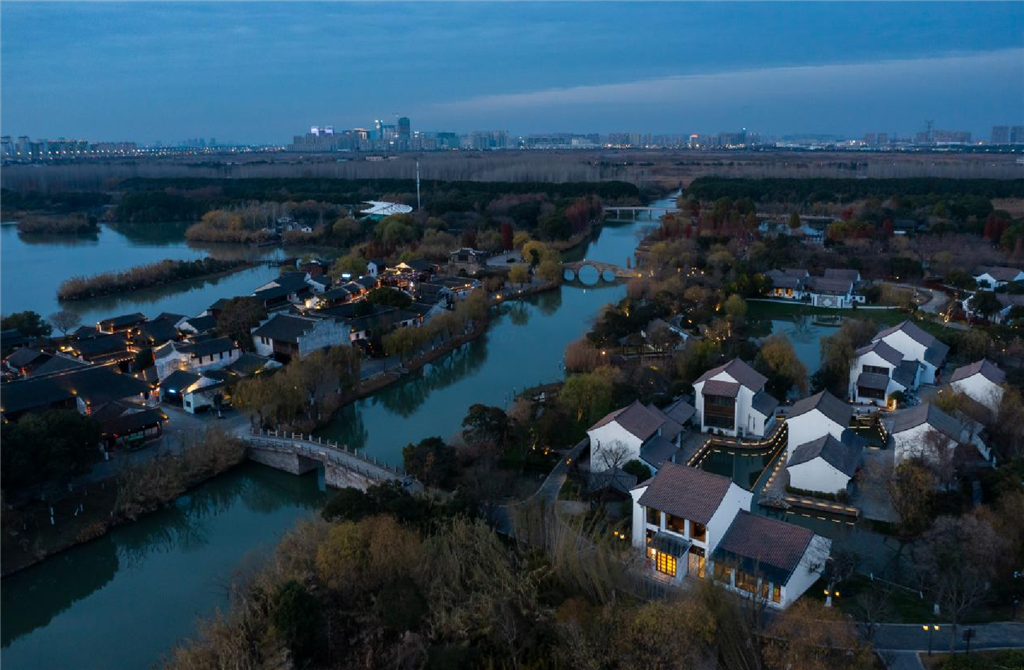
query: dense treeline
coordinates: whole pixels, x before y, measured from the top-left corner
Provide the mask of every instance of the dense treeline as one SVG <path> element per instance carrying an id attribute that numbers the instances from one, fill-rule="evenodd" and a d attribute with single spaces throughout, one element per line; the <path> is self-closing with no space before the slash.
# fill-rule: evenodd
<path id="1" fill-rule="evenodd" d="M 747 198 L 760 202 L 806 203 L 811 202 L 849 202 L 860 199 L 871 198 L 885 199 L 893 197 L 937 196 L 954 197 L 966 195 L 987 198 L 1001 198 L 1024 197 L 1024 179 L 1005 180 L 987 179 L 916 178 L 898 179 L 835 179 L 817 178 L 795 179 L 770 178 L 760 179 L 701 177 L 692 182 L 686 193 L 699 200 L 712 201 L 722 198 L 737 200 Z"/>
<path id="2" fill-rule="evenodd" d="M 373 199 L 389 198 L 415 205 L 416 182 L 410 179 L 370 179 L 362 180 L 317 178 L 305 179 L 220 179 L 179 178 L 175 179 L 128 179 L 121 184 L 128 191 L 117 207 L 117 219 L 129 221 L 196 220 L 208 210 L 259 201 L 290 202 L 316 201 L 338 204 L 351 204 Z M 492 201 L 508 195 L 541 194 L 554 201 L 595 195 L 604 200 L 639 199 L 641 193 L 635 185 L 622 182 L 570 182 L 566 183 L 514 182 L 424 181 L 421 186 L 424 209 L 433 216 L 449 212 L 470 212 L 484 209 Z"/>
<path id="3" fill-rule="evenodd" d="M 204 258 L 192 261 L 167 260 L 133 267 L 126 270 L 105 272 L 91 277 L 73 277 L 61 283 L 58 289 L 58 299 L 63 300 L 76 300 L 151 287 L 175 281 L 232 270 L 247 264 L 247 261 Z"/>
<path id="4" fill-rule="evenodd" d="M 92 208 L 108 204 L 111 200 L 111 196 L 105 193 L 95 192 L 67 192 L 47 193 L 31 190 L 23 191 L 4 188 L 0 190 L 0 200 L 5 211 L 37 211 L 64 212 Z"/>

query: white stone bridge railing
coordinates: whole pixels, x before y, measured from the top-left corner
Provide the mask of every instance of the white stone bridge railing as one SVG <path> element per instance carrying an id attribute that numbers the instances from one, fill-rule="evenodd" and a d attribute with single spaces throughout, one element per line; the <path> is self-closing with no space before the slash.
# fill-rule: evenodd
<path id="1" fill-rule="evenodd" d="M 260 430 L 251 430 L 245 441 L 254 448 L 282 453 L 293 454 L 348 470 L 376 481 L 401 480 L 406 477 L 406 472 L 401 468 L 382 462 L 376 458 L 361 454 L 344 445 L 317 437 L 281 431 Z"/>

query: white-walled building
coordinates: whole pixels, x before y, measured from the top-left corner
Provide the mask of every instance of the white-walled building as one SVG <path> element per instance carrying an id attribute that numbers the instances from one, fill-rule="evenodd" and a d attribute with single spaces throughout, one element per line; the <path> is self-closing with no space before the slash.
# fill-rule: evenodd
<path id="1" fill-rule="evenodd" d="M 295 356 L 302 358 L 316 350 L 349 343 L 348 330 L 333 319 L 320 319 L 284 314 L 275 314 L 252 330 L 253 341 L 257 355 L 275 358 L 286 362 Z"/>
<path id="2" fill-rule="evenodd" d="M 696 410 L 703 432 L 714 430 L 730 436 L 745 436 L 764 437 L 775 424 L 775 410 L 779 402 L 763 389 L 768 379 L 738 358 L 705 373 L 694 383 Z"/>
<path id="3" fill-rule="evenodd" d="M 1024 282 L 1024 270 L 1016 268 L 1001 266 L 985 266 L 975 269 L 974 278 L 979 287 L 991 289 L 1000 288 L 1005 286 L 1011 282 Z"/>
<path id="4" fill-rule="evenodd" d="M 763 598 L 766 604 L 774 609 L 785 609 L 794 602 L 822 576 L 829 555 L 832 541 L 805 528 L 743 510 L 738 514 L 712 556 L 715 580 L 742 595 Z"/>
<path id="5" fill-rule="evenodd" d="M 611 412 L 588 429 L 588 436 L 590 440 L 590 467 L 593 472 L 601 472 L 615 467 L 619 467 L 632 460 L 640 460 L 656 471 L 675 454 L 679 447 L 683 426 L 693 415 L 695 410 L 682 400 L 678 400 L 663 411 L 652 405 L 644 405 L 637 401 L 628 406 Z"/>
<path id="6" fill-rule="evenodd" d="M 897 325 L 881 331 L 873 338 L 872 342 L 881 340 L 901 354 L 904 360 L 916 361 L 922 365 L 920 384 L 936 384 L 939 380 L 939 372 L 944 362 L 949 350 L 948 346 L 910 321 L 905 321 Z"/>
<path id="7" fill-rule="evenodd" d="M 153 349 L 154 363 L 158 378 L 162 380 L 176 370 L 183 370 L 198 372 L 223 368 L 237 361 L 241 354 L 241 350 L 230 338 L 223 337 L 197 342 L 188 342 L 170 341 L 159 347 Z"/>
<path id="8" fill-rule="evenodd" d="M 854 402 L 872 404 L 879 406 L 885 405 L 888 397 L 897 391 L 906 392 L 919 388 L 923 366 L 915 360 L 905 360 L 901 353 L 882 340 L 877 340 L 855 351 L 849 378 L 849 393 Z"/>
<path id="9" fill-rule="evenodd" d="M 961 444 L 970 444 L 975 446 L 985 459 L 990 459 L 990 453 L 987 447 L 971 426 L 951 417 L 933 404 L 923 404 L 897 412 L 883 422 L 894 451 L 894 460 L 896 465 L 912 458 L 919 457 L 935 462 L 942 456 L 941 450 L 953 451 Z"/>
<path id="10" fill-rule="evenodd" d="M 986 359 L 982 359 L 972 364 L 956 369 L 950 378 L 950 387 L 957 393 L 962 393 L 966 395 L 994 412 L 998 410 L 1004 394 L 1005 373 L 995 365 Z"/>
<path id="11" fill-rule="evenodd" d="M 787 457 L 791 457 L 797 447 L 825 435 L 830 435 L 837 440 L 841 440 L 844 432 L 849 428 L 853 411 L 851 407 L 826 391 L 821 392 L 796 402 L 787 414 L 786 422 L 788 429 Z"/>
<path id="12" fill-rule="evenodd" d="M 848 432 L 839 440 L 829 433 L 795 447 L 790 452 L 787 465 L 790 486 L 805 491 L 835 493 L 846 490 L 850 480 L 856 472 L 861 462 L 863 451 L 863 443 L 853 432 Z"/>
<path id="13" fill-rule="evenodd" d="M 653 478 L 632 489 L 632 543 L 637 550 L 645 552 L 649 569 L 678 585 L 686 576 L 698 579 L 713 578 L 725 587 L 740 593 L 759 594 L 771 608 L 785 608 L 809 587 L 821 574 L 831 543 L 801 527 L 750 514 L 752 494 L 725 477 L 674 463 L 666 463 Z"/>

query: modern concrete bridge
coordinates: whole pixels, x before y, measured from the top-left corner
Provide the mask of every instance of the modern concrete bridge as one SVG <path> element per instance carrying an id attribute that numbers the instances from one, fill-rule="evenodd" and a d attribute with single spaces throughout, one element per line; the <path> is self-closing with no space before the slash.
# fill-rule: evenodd
<path id="1" fill-rule="evenodd" d="M 608 217 L 615 220 L 633 220 L 644 219 L 643 215 L 646 214 L 648 219 L 654 221 L 664 214 L 679 212 L 678 208 L 674 206 L 606 206 L 602 209 Z"/>

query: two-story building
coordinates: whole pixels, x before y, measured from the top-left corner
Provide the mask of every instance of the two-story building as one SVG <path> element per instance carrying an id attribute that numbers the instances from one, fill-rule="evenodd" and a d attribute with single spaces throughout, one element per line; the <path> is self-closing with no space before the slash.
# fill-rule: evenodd
<path id="1" fill-rule="evenodd" d="M 767 379 L 743 361 L 737 358 L 729 362 L 706 372 L 694 382 L 696 414 L 699 418 L 702 432 L 714 431 L 727 435 L 764 437 L 775 424 L 775 410 L 779 402 L 764 390 Z"/>
<path id="2" fill-rule="evenodd" d="M 609 413 L 587 430 L 590 441 L 590 466 L 592 472 L 600 472 L 623 465 L 632 460 L 640 460 L 655 471 L 672 458 L 678 450 L 683 427 L 696 411 L 683 400 L 677 400 L 664 411 L 652 405 L 644 405 L 638 401 Z"/>
<path id="3" fill-rule="evenodd" d="M 854 402 L 884 406 L 891 395 L 898 391 L 906 393 L 919 387 L 923 366 L 915 360 L 905 359 L 902 354 L 880 338 L 855 351 L 851 366 L 849 378 L 849 393 Z"/>
<path id="4" fill-rule="evenodd" d="M 828 434 L 838 440 L 842 439 L 843 433 L 849 429 L 853 411 L 848 404 L 838 399 L 827 391 L 823 391 L 798 401 L 787 411 L 786 420 L 788 432 L 787 457 L 791 457 L 794 449 L 800 445 Z"/>
<path id="5" fill-rule="evenodd" d="M 804 528 L 749 513 L 752 494 L 725 477 L 674 463 L 665 463 L 655 476 L 632 489 L 632 545 L 644 553 L 650 570 L 674 584 L 679 584 L 684 577 L 699 579 L 710 578 L 734 592 L 763 598 L 768 607 L 786 608 L 819 578 L 832 543 Z"/>
<path id="6" fill-rule="evenodd" d="M 316 350 L 349 343 L 348 332 L 340 323 L 330 318 L 313 318 L 279 313 L 272 316 L 252 330 L 252 337 L 256 353 L 261 356 L 271 357 L 281 362 L 287 362 L 297 356 L 301 359 Z"/>
<path id="7" fill-rule="evenodd" d="M 218 369 L 228 366 L 237 361 L 241 354 L 241 350 L 230 338 L 222 337 L 195 342 L 170 341 L 153 350 L 154 363 L 157 373 L 158 379 L 162 380 L 176 370 L 184 370 L 195 372 Z"/>
<path id="8" fill-rule="evenodd" d="M 939 340 L 910 321 L 904 321 L 897 325 L 881 331 L 873 338 L 871 342 L 882 341 L 900 353 L 904 361 L 916 361 L 921 364 L 922 368 L 919 379 L 921 384 L 939 384 L 939 377 L 941 368 L 949 351 L 949 346 Z"/>
<path id="9" fill-rule="evenodd" d="M 986 460 L 990 459 L 990 452 L 973 426 L 949 415 L 933 404 L 923 404 L 899 411 L 882 421 L 889 442 L 894 451 L 894 461 L 897 465 L 909 459 L 921 458 L 931 462 L 943 463 L 959 446 L 973 445 Z"/>

